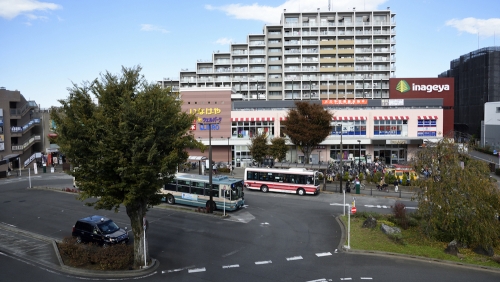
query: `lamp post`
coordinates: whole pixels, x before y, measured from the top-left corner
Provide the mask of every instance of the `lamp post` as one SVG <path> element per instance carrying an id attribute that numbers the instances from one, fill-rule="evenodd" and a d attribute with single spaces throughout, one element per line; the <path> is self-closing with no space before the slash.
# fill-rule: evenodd
<path id="1" fill-rule="evenodd" d="M 230 163 L 230 156 L 229 158 L 230 154 L 230 150 L 229 141 L 230 137 L 227 137 L 228 143 L 228 166 Z"/>
<path id="2" fill-rule="evenodd" d="M 311 100 L 311 93 L 312 95 L 311 90 L 312 86 L 311 81 L 310 79 L 310 87 L 309 100 Z"/>
<path id="3" fill-rule="evenodd" d="M 209 131 L 209 182 L 209 187 L 210 195 L 209 202 L 207 205 L 207 212 L 209 213 L 213 213 L 214 204 L 213 200 L 212 177 L 213 172 L 212 161 L 212 157 L 211 136 L 211 129 L 212 125 L 217 124 L 219 124 L 218 120 L 213 122 L 200 122 L 200 128 L 205 129 L 202 127 L 208 125 Z"/>
<path id="4" fill-rule="evenodd" d="M 358 166 L 358 176 L 361 171 L 361 146 L 360 144 L 361 140 L 357 140 L 357 141 L 359 145 L 359 151 Z"/>
<path id="5" fill-rule="evenodd" d="M 343 192 L 343 202 L 344 200 L 343 214 L 345 217 L 345 191 L 342 187 L 343 171 L 343 146 L 342 139 L 343 131 L 342 124 L 338 124 L 340 125 L 340 134 L 341 138 L 340 145 L 340 175 L 341 173 L 340 180 L 340 188 Z"/>
<path id="6" fill-rule="evenodd" d="M 294 85 L 294 81 L 292 78 L 292 100 L 294 100 L 294 93 L 293 89 Z"/>

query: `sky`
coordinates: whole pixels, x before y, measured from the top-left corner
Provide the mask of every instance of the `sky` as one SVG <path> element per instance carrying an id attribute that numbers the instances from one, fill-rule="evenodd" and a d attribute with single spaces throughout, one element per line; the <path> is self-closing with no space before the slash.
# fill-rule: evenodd
<path id="1" fill-rule="evenodd" d="M 332 0 L 329 8 L 329 0 L 200 0 L 178 1 L 169 0 L 115 1 L 90 0 L 82 1 L 58 0 L 0 0 L 0 86 L 10 90 L 19 90 L 26 99 L 35 101 L 42 109 L 60 105 L 59 100 L 68 98 L 68 88 L 99 78 L 105 72 L 119 74 L 122 67 L 140 66 L 147 81 L 154 82 L 168 78 L 178 79 L 181 69 L 195 70 L 197 60 L 211 61 L 214 51 L 228 52 L 230 43 L 246 43 L 248 34 L 262 34 L 265 24 L 279 24 L 283 8 L 290 12 L 329 11 L 365 11 L 390 9 L 396 16 L 396 76 L 401 78 L 422 77 L 434 77 L 449 69 L 450 62 L 469 52 L 485 47 L 500 46 L 500 1 L 493 0 Z"/>

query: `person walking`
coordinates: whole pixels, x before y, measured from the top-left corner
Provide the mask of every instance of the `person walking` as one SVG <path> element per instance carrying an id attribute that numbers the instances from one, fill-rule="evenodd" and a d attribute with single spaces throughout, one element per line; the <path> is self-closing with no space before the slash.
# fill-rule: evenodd
<path id="1" fill-rule="evenodd" d="M 230 175 L 233 175 L 233 171 L 232 166 L 230 163 L 228 166 L 230 173 Z"/>
<path id="2" fill-rule="evenodd" d="M 395 192 L 398 192 L 398 188 L 399 182 L 397 178 L 396 178 L 394 182 L 394 186 Z"/>
<path id="3" fill-rule="evenodd" d="M 213 165 L 213 173 L 216 174 L 217 174 L 217 165 L 215 162 Z"/>

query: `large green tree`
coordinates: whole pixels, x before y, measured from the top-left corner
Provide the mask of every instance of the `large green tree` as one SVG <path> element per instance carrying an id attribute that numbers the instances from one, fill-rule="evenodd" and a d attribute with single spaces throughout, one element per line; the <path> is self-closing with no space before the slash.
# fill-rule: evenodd
<path id="1" fill-rule="evenodd" d="M 497 185 L 490 180 L 488 167 L 484 162 L 471 158 L 468 154 L 461 152 L 453 142 L 448 139 L 444 139 L 439 142 L 421 149 L 415 157 L 415 170 L 425 172 L 429 177 L 421 177 L 418 182 L 421 189 L 418 194 L 419 207 L 418 211 L 423 217 L 426 223 L 425 230 L 429 235 L 448 240 L 455 240 L 468 245 L 486 247 L 492 247 L 497 244 L 500 233 L 500 225 L 497 218 L 500 208 L 500 195 Z"/>
<path id="2" fill-rule="evenodd" d="M 60 101 L 61 107 L 52 109 L 51 117 L 57 125 L 58 143 L 60 149 L 77 169 L 72 172 L 81 191 L 78 197 L 82 200 L 92 198 L 96 199 L 85 203 L 97 209 L 118 210 L 123 206 L 130 220 L 134 241 L 134 263 L 136 267 L 150 260 L 147 242 L 143 235 L 143 222 L 149 207 L 159 204 L 162 197 L 157 193 L 166 181 L 175 174 L 178 164 L 184 163 L 187 158 L 186 147 L 203 147 L 189 132 L 194 116 L 181 111 L 181 103 L 173 93 L 147 81 L 140 73 L 141 67 L 123 68 L 120 76 L 106 72 L 92 82 L 85 82 L 80 86 L 75 84 L 69 89 L 69 98 Z"/>
<path id="3" fill-rule="evenodd" d="M 271 140 L 271 144 L 269 147 L 269 155 L 270 155 L 279 162 L 283 160 L 286 156 L 286 154 L 288 150 L 288 148 L 286 144 L 286 139 L 282 137 L 276 137 Z"/>
<path id="4" fill-rule="evenodd" d="M 331 120 L 333 116 L 319 104 L 314 104 L 307 102 L 296 101 L 295 108 L 289 110 L 287 118 L 282 123 L 285 127 L 284 132 L 290 139 L 303 153 L 305 158 L 305 162 L 309 164 L 309 157 L 313 149 L 330 135 L 332 130 Z"/>
<path id="5" fill-rule="evenodd" d="M 250 143 L 248 146 L 249 151 L 253 159 L 260 165 L 264 160 L 267 157 L 268 153 L 267 135 L 264 131 L 263 133 L 257 133 L 253 136 L 250 139 Z"/>

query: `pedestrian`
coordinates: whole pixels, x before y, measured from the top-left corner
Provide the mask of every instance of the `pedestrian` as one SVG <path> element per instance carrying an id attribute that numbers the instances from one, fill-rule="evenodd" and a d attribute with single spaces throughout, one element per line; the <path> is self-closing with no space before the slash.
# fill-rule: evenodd
<path id="1" fill-rule="evenodd" d="M 232 166 L 233 165 L 229 164 L 230 175 L 233 175 L 233 171 Z"/>
<path id="2" fill-rule="evenodd" d="M 213 166 L 213 170 L 214 174 L 217 174 L 217 166 L 214 162 Z"/>
<path id="3" fill-rule="evenodd" d="M 395 192 L 398 192 L 398 188 L 399 182 L 397 178 L 396 179 L 394 182 L 394 186 Z"/>

